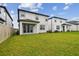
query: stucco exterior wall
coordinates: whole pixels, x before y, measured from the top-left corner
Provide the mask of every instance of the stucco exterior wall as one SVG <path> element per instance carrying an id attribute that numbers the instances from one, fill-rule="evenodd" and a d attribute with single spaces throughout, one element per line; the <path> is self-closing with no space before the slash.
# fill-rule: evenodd
<path id="1" fill-rule="evenodd" d="M 53 18 L 51 19 L 48 20 L 49 28 L 50 31 L 52 27 L 52 31 L 53 33 L 56 29 L 57 31 L 56 27 L 57 26 L 61 27 L 60 28 L 58 31 L 62 31 L 62 26 L 60 26 L 64 23 L 66 23 L 66 20 L 59 19 L 55 18 Z M 55 21 L 56 19 L 56 23 Z M 51 25 L 51 23 L 52 23 L 52 24 Z"/>
<path id="2" fill-rule="evenodd" d="M 73 23 L 70 28 L 71 28 L 71 31 L 79 31 L 79 25 L 75 25 Z"/>
<path id="3" fill-rule="evenodd" d="M 39 23 L 35 24 L 34 29 L 34 33 L 40 33 L 47 32 L 48 28 L 48 21 L 45 20 L 49 18 L 48 17 L 40 15 L 27 12 L 21 11 L 19 11 L 19 21 L 21 19 L 22 20 L 26 20 L 31 19 L 29 20 L 39 21 Z M 22 32 L 22 23 L 21 25 L 22 21 L 20 21 L 20 34 L 24 34 Z M 45 30 L 40 30 L 40 25 L 45 25 Z M 24 17 L 21 16 L 21 14 L 24 14 Z M 38 20 L 36 20 L 36 17 L 38 17 Z"/>

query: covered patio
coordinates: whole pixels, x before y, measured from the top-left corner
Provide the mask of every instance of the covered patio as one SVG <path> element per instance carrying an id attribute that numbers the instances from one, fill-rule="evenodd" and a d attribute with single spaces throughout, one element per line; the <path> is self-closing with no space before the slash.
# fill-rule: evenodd
<path id="1" fill-rule="evenodd" d="M 66 32 L 67 31 L 71 31 L 71 27 L 70 29 L 71 25 L 72 24 L 67 23 L 63 23 L 65 24 L 62 24 L 62 31 Z"/>
<path id="2" fill-rule="evenodd" d="M 19 31 L 23 34 L 28 34 L 37 33 L 37 24 L 40 22 L 38 21 L 27 19 L 23 19 L 25 20 L 19 20 L 21 21 L 20 26 L 21 26 L 20 28 L 21 30 Z"/>

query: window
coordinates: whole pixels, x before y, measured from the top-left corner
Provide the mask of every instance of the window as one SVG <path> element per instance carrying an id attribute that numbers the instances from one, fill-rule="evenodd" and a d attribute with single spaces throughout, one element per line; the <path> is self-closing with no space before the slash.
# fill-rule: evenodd
<path id="1" fill-rule="evenodd" d="M 59 22 L 62 23 L 62 21 Z"/>
<path id="2" fill-rule="evenodd" d="M 60 26 L 57 25 L 56 28 L 58 31 L 60 28 Z"/>
<path id="3" fill-rule="evenodd" d="M 65 27 L 68 28 L 68 26 Z"/>
<path id="4" fill-rule="evenodd" d="M 12 28 L 14 26 L 12 23 Z"/>
<path id="5" fill-rule="evenodd" d="M 56 23 L 56 20 L 55 21 Z"/>
<path id="6" fill-rule="evenodd" d="M 48 21 L 48 19 L 45 20 Z"/>
<path id="7" fill-rule="evenodd" d="M 45 25 L 40 25 L 40 30 L 45 30 Z"/>
<path id="8" fill-rule="evenodd" d="M 38 16 L 37 18 L 36 16 L 36 20 L 39 20 Z"/>
<path id="9" fill-rule="evenodd" d="M 21 14 L 21 17 L 25 17 L 25 15 L 23 14 Z"/>

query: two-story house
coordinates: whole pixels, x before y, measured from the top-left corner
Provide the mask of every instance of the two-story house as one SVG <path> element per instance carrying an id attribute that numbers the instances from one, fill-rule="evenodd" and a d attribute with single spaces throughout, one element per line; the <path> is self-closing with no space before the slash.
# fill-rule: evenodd
<path id="1" fill-rule="evenodd" d="M 0 41 L 2 41 L 9 37 L 12 33 L 13 27 L 12 21 L 13 21 L 12 17 L 11 16 L 7 10 L 6 7 L 2 6 L 0 6 Z"/>
<path id="2" fill-rule="evenodd" d="M 48 31 L 52 31 L 53 32 L 58 31 L 60 32 L 63 31 L 61 32 L 65 31 L 63 32 L 72 31 L 79 31 L 79 22 L 77 21 L 66 21 L 68 20 L 60 17 L 52 16 L 54 17 L 49 18 L 48 23 L 48 27 L 49 25 L 48 30 Z"/>
<path id="3" fill-rule="evenodd" d="M 11 16 L 7 10 L 6 7 L 2 6 L 0 6 L 0 20 L 1 18 L 0 22 L 1 20 L 0 24 L 1 23 L 5 24 L 11 27 L 13 26 L 12 22 L 13 20 Z"/>
<path id="4" fill-rule="evenodd" d="M 56 31 L 66 31 L 66 26 L 62 25 L 62 24 L 66 23 L 67 19 L 66 19 L 59 17 L 54 16 L 50 18 L 49 18 L 48 22 L 48 26 L 49 26 L 48 30 L 53 32 Z"/>
<path id="5" fill-rule="evenodd" d="M 34 12 L 24 10 L 20 9 L 18 9 L 18 15 L 19 29 L 19 33 L 21 34 L 25 34 L 38 33 L 42 33 L 47 32 L 48 28 L 48 17 L 50 16 L 42 14 Z"/>

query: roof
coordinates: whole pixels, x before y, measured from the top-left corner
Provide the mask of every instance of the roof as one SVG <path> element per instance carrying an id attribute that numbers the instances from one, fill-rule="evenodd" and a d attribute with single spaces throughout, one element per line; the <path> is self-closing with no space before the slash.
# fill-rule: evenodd
<path id="1" fill-rule="evenodd" d="M 48 15 L 38 13 L 25 10 L 19 9 L 18 10 L 18 11 L 22 11 L 34 14 L 40 15 L 44 16 L 49 17 Z"/>
<path id="2" fill-rule="evenodd" d="M 48 19 L 56 18 L 64 20 L 68 20 L 67 19 L 55 16 L 52 17 Z"/>
<path id="3" fill-rule="evenodd" d="M 39 21 L 32 20 L 28 19 L 21 19 L 17 21 L 21 21 L 32 22 L 39 23 Z"/>
<path id="4" fill-rule="evenodd" d="M 61 25 L 66 25 L 70 26 L 72 25 L 68 23 L 64 23 Z"/>
<path id="5" fill-rule="evenodd" d="M 4 21 L 1 17 L 0 20 L 1 21 L 5 22 L 5 19 Z"/>
<path id="6" fill-rule="evenodd" d="M 2 9 L 3 7 L 11 19 L 13 21 L 12 17 L 10 15 L 5 6 L 0 6 Z"/>
<path id="7" fill-rule="evenodd" d="M 66 22 L 68 23 L 76 25 L 79 25 L 79 21 L 68 21 L 70 22 Z"/>

